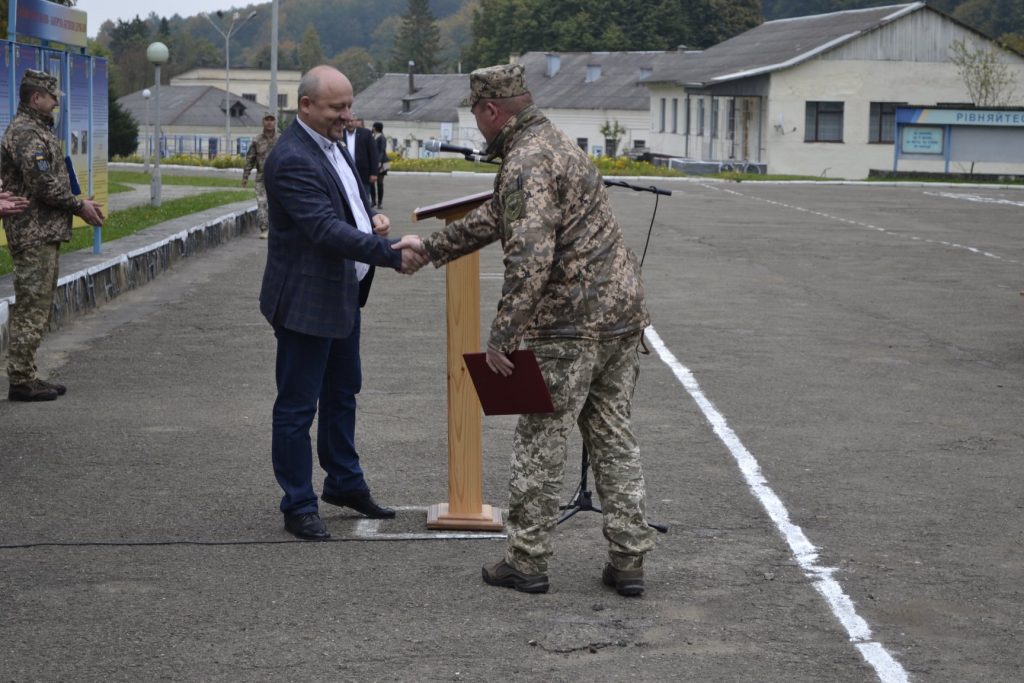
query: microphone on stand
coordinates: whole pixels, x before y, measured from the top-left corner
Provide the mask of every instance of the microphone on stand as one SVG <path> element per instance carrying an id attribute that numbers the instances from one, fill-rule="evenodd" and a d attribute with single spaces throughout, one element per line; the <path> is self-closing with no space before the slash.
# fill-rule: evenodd
<path id="1" fill-rule="evenodd" d="M 445 152 L 460 154 L 466 157 L 477 156 L 484 156 L 484 153 L 478 150 L 454 145 L 437 140 L 432 139 L 424 142 L 424 147 L 426 151 L 434 153 Z"/>
<path id="2" fill-rule="evenodd" d="M 470 157 L 485 157 L 484 153 L 478 150 L 454 145 L 434 139 L 424 141 L 423 147 L 426 151 L 434 153 L 445 152 L 460 154 L 464 156 L 467 160 L 474 160 Z M 652 186 L 646 187 L 634 185 L 623 181 L 612 180 L 605 178 L 602 183 L 607 186 L 615 186 L 622 187 L 636 191 L 650 192 L 658 195 L 671 196 L 671 191 Z M 498 163 L 493 161 L 487 163 Z"/>

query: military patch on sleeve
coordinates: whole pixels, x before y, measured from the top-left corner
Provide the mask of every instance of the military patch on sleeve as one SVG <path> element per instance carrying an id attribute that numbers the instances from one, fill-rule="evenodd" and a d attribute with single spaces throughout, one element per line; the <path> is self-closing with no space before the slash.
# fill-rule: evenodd
<path id="1" fill-rule="evenodd" d="M 43 172 L 47 172 L 49 169 L 49 164 L 46 158 L 45 153 L 41 152 L 36 152 L 33 156 L 34 161 L 36 166 L 39 171 Z"/>
<path id="2" fill-rule="evenodd" d="M 521 219 L 525 213 L 525 198 L 522 190 L 514 190 L 506 195 L 504 199 L 504 219 L 509 222 Z"/>
<path id="3" fill-rule="evenodd" d="M 525 213 L 525 194 L 522 188 L 522 178 L 520 175 L 512 188 L 503 196 L 504 212 L 504 217 L 506 222 L 510 222 L 518 220 L 524 217 Z"/>

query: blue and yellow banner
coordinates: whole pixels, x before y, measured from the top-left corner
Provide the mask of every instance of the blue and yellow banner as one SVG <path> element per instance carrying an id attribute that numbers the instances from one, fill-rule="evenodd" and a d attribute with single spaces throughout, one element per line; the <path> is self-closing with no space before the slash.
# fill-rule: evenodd
<path id="1" fill-rule="evenodd" d="M 87 15 L 84 11 L 43 0 L 17 0 L 15 33 L 22 35 L 35 37 L 40 39 L 78 47 L 87 47 Z"/>
<path id="2" fill-rule="evenodd" d="M 959 109 L 950 109 L 899 107 L 897 111 L 897 123 L 904 124 L 933 125 L 994 126 L 1024 128 L 1024 110 Z"/>

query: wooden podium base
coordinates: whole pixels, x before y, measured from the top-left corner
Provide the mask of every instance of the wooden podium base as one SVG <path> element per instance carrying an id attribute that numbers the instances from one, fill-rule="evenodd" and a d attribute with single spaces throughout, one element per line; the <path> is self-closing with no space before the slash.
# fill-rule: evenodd
<path id="1" fill-rule="evenodd" d="M 449 503 L 440 503 L 428 506 L 427 529 L 469 530 L 492 531 L 503 531 L 503 526 L 501 510 L 486 504 L 482 505 L 482 510 L 478 513 L 461 513 L 457 514 L 449 513 Z"/>

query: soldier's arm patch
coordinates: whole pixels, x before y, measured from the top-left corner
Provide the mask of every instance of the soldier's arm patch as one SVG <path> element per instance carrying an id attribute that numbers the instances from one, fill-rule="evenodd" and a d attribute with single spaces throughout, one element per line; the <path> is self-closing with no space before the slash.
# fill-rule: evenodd
<path id="1" fill-rule="evenodd" d="M 47 172 L 49 169 L 49 163 L 44 152 L 35 152 L 33 155 L 33 160 L 36 167 L 40 172 Z"/>
<path id="2" fill-rule="evenodd" d="M 504 218 L 506 223 L 512 222 L 520 219 L 525 216 L 525 194 L 522 188 L 522 176 L 520 175 L 512 185 L 508 192 L 503 196 L 502 202 L 504 206 Z"/>

